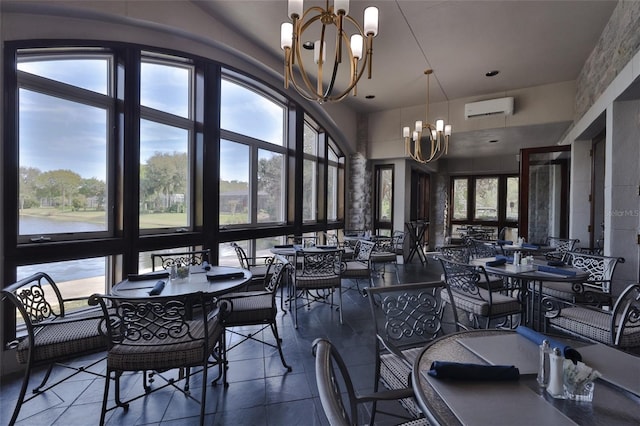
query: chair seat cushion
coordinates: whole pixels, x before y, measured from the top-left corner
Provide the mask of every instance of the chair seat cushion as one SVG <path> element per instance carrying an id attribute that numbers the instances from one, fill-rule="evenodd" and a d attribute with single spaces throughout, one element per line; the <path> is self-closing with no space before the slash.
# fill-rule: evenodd
<path id="1" fill-rule="evenodd" d="M 370 261 L 374 263 L 392 262 L 396 262 L 396 255 L 395 253 L 387 252 L 373 252 L 370 257 Z"/>
<path id="2" fill-rule="evenodd" d="M 300 276 L 295 278 L 295 287 L 299 289 L 309 288 L 310 289 L 333 288 L 340 287 L 341 281 L 339 276 L 334 276 L 326 277 L 320 276 L 316 277 L 312 276 Z"/>
<path id="3" fill-rule="evenodd" d="M 565 330 L 578 335 L 609 345 L 613 345 L 611 338 L 611 313 L 606 311 L 601 311 L 584 307 L 576 306 L 575 307 L 563 308 L 559 316 L 555 318 L 550 318 L 549 322 L 553 327 Z M 626 348 L 640 347 L 640 325 L 625 328 L 619 346 Z"/>
<path id="4" fill-rule="evenodd" d="M 223 332 L 223 328 L 220 324 L 216 316 L 208 322 L 209 347 L 204 348 L 204 323 L 200 321 L 188 321 L 191 337 L 185 337 L 181 339 L 172 339 L 153 337 L 147 340 L 142 340 L 138 342 L 127 340 L 126 344 L 116 344 L 108 351 L 107 360 L 108 367 L 113 370 L 132 371 L 154 370 L 159 371 L 181 367 L 201 365 L 204 359 L 212 353 Z"/>
<path id="5" fill-rule="evenodd" d="M 389 390 L 411 387 L 409 380 L 411 373 L 411 367 L 406 364 L 402 359 L 391 353 L 385 353 L 380 356 L 380 375 L 383 385 Z M 400 402 L 411 414 L 417 417 L 421 415 L 421 411 L 413 399 L 405 399 Z M 423 349 L 422 348 L 413 348 L 402 350 L 403 354 L 412 365 Z"/>
<path id="6" fill-rule="evenodd" d="M 349 261 L 345 262 L 346 266 L 345 270 L 342 273 L 342 277 L 369 277 L 371 273 L 368 263 L 354 260 L 355 261 Z"/>
<path id="7" fill-rule="evenodd" d="M 98 328 L 101 318 L 96 318 L 75 322 L 56 324 L 55 322 L 40 328 L 35 335 L 35 347 L 32 356 L 32 362 L 38 362 L 44 360 L 48 360 L 63 359 L 85 353 L 99 352 L 107 349 L 107 344 L 105 338 L 99 333 Z M 28 339 L 23 339 L 18 345 L 16 353 L 16 358 L 19 363 L 24 364 L 28 362 L 30 343 Z"/>
<path id="8" fill-rule="evenodd" d="M 251 265 L 249 268 L 254 278 L 260 278 L 260 279 L 264 278 L 267 273 L 268 267 L 268 265 Z"/>
<path id="9" fill-rule="evenodd" d="M 240 293 L 234 297 L 230 295 L 222 298 L 231 301 L 230 311 L 225 314 L 224 321 L 225 326 L 234 326 L 251 324 L 274 321 L 277 312 L 273 302 L 273 295 L 269 293 L 261 292 Z"/>
<path id="10" fill-rule="evenodd" d="M 508 315 L 521 312 L 521 304 L 517 298 L 494 292 L 491 294 L 493 304 L 488 303 L 489 295 L 487 290 L 479 288 L 479 297 L 456 292 L 452 290 L 453 297 L 455 298 L 455 304 L 457 308 L 467 312 L 485 317 L 492 317 Z M 442 300 L 447 303 L 451 303 L 448 292 L 443 291 L 441 294 Z"/>

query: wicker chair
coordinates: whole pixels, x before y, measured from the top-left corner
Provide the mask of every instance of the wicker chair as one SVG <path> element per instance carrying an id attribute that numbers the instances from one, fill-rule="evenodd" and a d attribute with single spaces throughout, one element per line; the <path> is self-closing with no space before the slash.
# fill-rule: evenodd
<path id="1" fill-rule="evenodd" d="M 636 283 L 628 286 L 618 297 L 612 310 L 604 310 L 596 307 L 573 304 L 566 301 L 547 297 L 543 301 L 545 312 L 547 328 L 583 338 L 588 340 L 602 343 L 622 349 L 636 349 L 640 347 L 640 284 Z"/>
<path id="2" fill-rule="evenodd" d="M 278 311 L 276 300 L 276 293 L 283 280 L 291 273 L 293 268 L 287 259 L 279 255 L 275 255 L 268 275 L 269 279 L 265 281 L 263 291 L 251 291 L 227 294 L 221 297 L 220 302 L 228 304 L 227 313 L 224 317 L 223 324 L 226 330 L 243 338 L 238 342 L 226 347 L 227 352 L 249 339 L 255 340 L 272 347 L 277 348 L 283 365 L 289 372 L 292 368 L 286 363 L 281 344 L 282 340 L 279 335 L 276 322 L 276 318 Z M 257 338 L 266 327 L 270 327 L 275 340 L 275 345 Z M 264 325 L 260 330 L 245 334 L 235 328 L 251 325 Z"/>
<path id="3" fill-rule="evenodd" d="M 490 281 L 484 267 L 455 262 L 443 256 L 437 256 L 443 266 L 447 291 L 441 293 L 442 301 L 452 305 L 456 324 L 467 330 L 467 326 L 459 321 L 457 311 L 459 309 L 467 313 L 474 328 L 478 328 L 481 323 L 481 319 L 484 320 L 484 328 L 489 328 L 492 320 L 497 319 L 502 319 L 501 323 L 494 325 L 498 327 L 514 327 L 518 324 L 512 319 L 522 313 L 522 305 L 519 299 L 510 295 L 495 291 L 490 291 L 483 287 L 481 283 Z"/>
<path id="4" fill-rule="evenodd" d="M 376 371 L 373 391 L 378 392 L 380 381 L 389 390 L 411 387 L 410 377 L 414 362 L 425 344 L 444 334 L 443 329 L 444 306 L 440 298 L 440 291 L 446 287 L 442 281 L 406 284 L 372 288 L 367 288 L 372 316 L 376 331 Z M 413 398 L 404 398 L 400 402 L 414 418 L 421 417 L 422 413 Z M 377 403 L 373 401 L 372 423 L 373 422 Z"/>
<path id="5" fill-rule="evenodd" d="M 101 306 L 106 326 L 104 332 L 108 341 L 107 362 L 107 377 L 105 384 L 100 419 L 100 426 L 104 424 L 106 413 L 119 407 L 127 409 L 129 403 L 159 390 L 171 386 L 184 392 L 186 396 L 200 403 L 200 425 L 204 424 L 206 393 L 208 385 L 207 374 L 212 355 L 219 369 L 219 375 L 224 375 L 224 333 L 219 317 L 223 315 L 223 309 L 210 310 L 211 302 L 202 292 L 180 296 L 152 297 L 131 299 L 113 296 L 97 295 L 91 296 L 90 303 Z M 202 385 L 200 402 L 189 393 L 188 385 L 183 389 L 176 386 L 176 379 L 168 378 L 164 384 L 153 388 L 147 381 L 147 371 L 157 371 L 156 377 L 164 378 L 163 374 L 169 374 L 172 369 L 178 369 L 180 376 L 186 371 L 187 384 L 191 376 L 198 373 L 202 373 Z M 121 401 L 120 388 L 120 378 L 124 372 L 137 372 L 143 371 L 144 393 L 132 397 L 125 401 Z M 115 404 L 108 408 L 109 389 L 112 375 L 115 381 Z"/>
<path id="6" fill-rule="evenodd" d="M 25 365 L 24 377 L 16 405 L 9 424 L 13 425 L 16 421 L 23 404 L 72 377 L 82 372 L 104 377 L 105 375 L 89 370 L 105 358 L 103 357 L 90 361 L 84 366 L 73 366 L 62 363 L 77 357 L 106 350 L 107 346 L 99 331 L 99 324 L 102 319 L 102 313 L 95 310 L 86 310 L 82 312 L 68 313 L 65 308 L 65 304 L 81 302 L 87 298 L 64 299 L 54 280 L 47 273 L 39 272 L 8 286 L 1 291 L 2 299 L 10 300 L 23 319 L 27 334 L 12 344 L 15 349 L 18 363 Z M 42 382 L 32 390 L 33 395 L 25 399 L 26 392 L 33 368 L 41 365 L 48 366 Z M 51 384 L 46 385 L 53 369 L 57 365 L 73 371 Z"/>
<path id="7" fill-rule="evenodd" d="M 337 290 L 339 298 L 339 313 L 340 323 L 343 323 L 342 295 L 341 278 L 343 265 L 341 259 L 342 251 L 338 249 L 316 249 L 312 251 L 296 251 L 295 262 L 296 266 L 293 284 L 293 296 L 294 320 L 295 328 L 298 328 L 298 308 L 301 302 L 308 307 L 314 302 L 326 302 L 327 297 L 331 298 L 329 303 L 333 308 L 333 296 Z"/>
<path id="8" fill-rule="evenodd" d="M 385 401 L 392 401 L 413 396 L 413 390 L 408 388 L 365 394 L 357 394 L 345 363 L 336 348 L 327 339 L 317 339 L 312 343 L 312 348 L 315 359 L 315 372 L 318 391 L 323 410 L 330 425 L 335 426 L 354 426 L 363 424 L 359 417 L 359 406 L 370 402 Z M 426 419 L 422 418 L 401 424 L 415 426 L 428 424 Z M 369 423 L 373 424 L 373 417 Z M 346 396 L 346 401 L 342 399 Z"/>

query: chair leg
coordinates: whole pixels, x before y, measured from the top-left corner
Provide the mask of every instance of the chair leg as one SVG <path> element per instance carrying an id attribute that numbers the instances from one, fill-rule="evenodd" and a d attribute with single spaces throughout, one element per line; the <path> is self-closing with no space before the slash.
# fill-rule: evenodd
<path id="1" fill-rule="evenodd" d="M 27 389 L 31 371 L 31 367 L 30 362 L 25 369 L 25 373 L 22 384 L 18 399 L 13 414 L 9 423 L 10 426 L 14 425 L 16 421 L 23 403 L 23 400 L 26 394 L 26 389 Z"/>
<path id="2" fill-rule="evenodd" d="M 278 333 L 277 326 L 275 322 L 274 322 L 270 324 L 270 326 L 273 334 L 277 344 L 277 349 L 278 349 L 282 364 L 286 368 L 288 372 L 292 372 L 292 368 L 288 365 L 287 364 L 284 357 L 282 348 L 281 344 L 281 340 Z"/>
<path id="3" fill-rule="evenodd" d="M 48 367 L 44 377 L 40 384 L 36 387 L 33 389 L 33 393 L 40 393 L 42 388 L 44 387 L 49 378 L 55 363 L 51 363 Z"/>
<path id="4" fill-rule="evenodd" d="M 337 290 L 339 294 L 339 313 L 340 323 L 342 326 L 343 322 L 343 313 L 342 294 L 342 290 L 340 285 L 337 289 Z M 333 297 L 333 292 L 332 294 L 332 299 Z"/>
<path id="5" fill-rule="evenodd" d="M 207 364 L 207 360 L 206 358 L 203 364 L 202 379 L 202 386 L 201 397 L 200 406 L 201 404 L 200 411 L 200 426 L 204 426 L 205 408 L 206 401 L 207 379 L 208 368 Z"/>

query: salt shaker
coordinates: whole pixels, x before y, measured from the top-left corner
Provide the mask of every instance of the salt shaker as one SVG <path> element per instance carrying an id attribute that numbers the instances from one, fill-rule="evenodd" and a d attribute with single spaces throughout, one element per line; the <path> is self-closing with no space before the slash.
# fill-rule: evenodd
<path id="1" fill-rule="evenodd" d="M 549 355 L 551 351 L 549 340 L 545 339 L 539 346 L 539 354 L 540 358 L 539 363 L 539 367 L 537 377 L 537 381 L 540 387 L 543 388 L 547 387 L 549 379 Z"/>
<path id="2" fill-rule="evenodd" d="M 518 251 L 517 250 L 514 254 L 514 257 L 513 264 L 516 266 L 520 265 L 521 255 L 522 254 Z"/>
<path id="3" fill-rule="evenodd" d="M 555 398 L 562 398 L 564 394 L 563 383 L 563 370 L 564 358 L 561 353 L 559 348 L 555 347 L 549 355 L 549 379 L 546 391 Z"/>
<path id="4" fill-rule="evenodd" d="M 177 273 L 176 266 L 174 265 L 172 265 L 170 269 L 170 279 L 173 280 L 177 278 Z"/>

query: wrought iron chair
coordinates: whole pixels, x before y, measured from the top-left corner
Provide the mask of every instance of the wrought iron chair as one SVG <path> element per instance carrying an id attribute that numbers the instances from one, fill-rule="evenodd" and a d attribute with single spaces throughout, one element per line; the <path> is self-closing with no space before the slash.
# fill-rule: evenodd
<path id="1" fill-rule="evenodd" d="M 342 294 L 341 279 L 343 264 L 341 260 L 342 251 L 338 249 L 316 249 L 312 251 L 305 251 L 301 250 L 296 252 L 295 261 L 296 266 L 293 285 L 294 325 L 298 329 L 298 311 L 299 299 L 309 308 L 312 302 L 326 302 L 327 297 L 331 298 L 329 303 L 333 308 L 333 296 L 337 290 L 339 298 L 339 313 L 340 323 L 343 324 Z"/>
<path id="2" fill-rule="evenodd" d="M 476 266 L 455 262 L 443 256 L 437 256 L 443 266 L 447 291 L 441 293 L 442 301 L 452 304 L 456 324 L 465 329 L 469 328 L 459 321 L 457 311 L 459 309 L 467 313 L 474 328 L 479 328 L 482 318 L 484 322 L 484 328 L 489 328 L 493 319 L 504 319 L 501 323 L 494 325 L 499 328 L 507 326 L 514 327 L 518 324 L 512 318 L 522 313 L 522 304 L 518 298 L 501 292 L 490 291 L 483 287 L 480 283 L 490 281 L 485 270 L 482 266 Z"/>
<path id="3" fill-rule="evenodd" d="M 364 240 L 358 240 L 355 247 L 353 259 L 344 262 L 344 268 L 342 274 L 342 278 L 353 280 L 356 284 L 355 289 L 364 296 L 367 294 L 361 289 L 359 284 L 360 280 L 367 280 L 370 286 L 373 286 L 371 258 L 375 246 L 375 242 Z M 353 289 L 353 287 L 347 287 L 347 289 Z"/>
<path id="4" fill-rule="evenodd" d="M 471 261 L 471 246 L 467 245 L 450 245 L 446 246 L 437 247 L 436 250 L 441 255 L 455 262 L 467 264 Z M 502 291 L 506 290 L 503 278 L 490 274 L 481 275 L 481 280 L 478 284 L 482 287 L 494 291 Z M 488 281 L 484 281 L 485 276 Z"/>
<path id="5" fill-rule="evenodd" d="M 577 243 L 581 240 L 576 239 L 553 237 L 549 236 L 546 245 L 554 249 L 546 253 L 545 252 L 545 257 L 550 260 L 566 261 L 567 253 L 572 251 Z"/>
<path id="6" fill-rule="evenodd" d="M 600 306 L 611 306 L 612 302 L 611 297 L 611 284 L 614 272 L 617 264 L 626 262 L 623 257 L 615 257 L 596 255 L 579 252 L 567 252 L 565 256 L 566 262 L 575 268 L 585 271 L 589 274 L 588 280 L 584 282 L 574 283 L 570 288 L 566 284 L 558 283 L 544 283 L 542 286 L 542 292 L 543 296 L 551 296 L 555 298 L 570 301 L 574 303 L 579 303 Z"/>
<path id="7" fill-rule="evenodd" d="M 241 336 L 242 340 L 225 348 L 227 352 L 249 339 L 255 340 L 277 349 L 283 365 L 289 372 L 292 368 L 286 363 L 281 344 L 282 340 L 278 332 L 276 321 L 278 309 L 276 301 L 276 293 L 283 280 L 291 273 L 293 268 L 287 259 L 279 255 L 275 255 L 268 275 L 269 279 L 265 281 L 263 291 L 251 291 L 227 294 L 221 297 L 220 303 L 228 303 L 223 322 L 226 331 Z M 275 345 L 255 337 L 269 326 L 275 340 Z M 260 330 L 245 334 L 233 328 L 250 325 L 264 325 Z"/>
<path id="8" fill-rule="evenodd" d="M 413 396 L 413 390 L 409 388 L 363 394 L 356 393 L 351 377 L 344 361 L 337 350 L 329 340 L 319 338 L 313 342 L 312 349 L 315 359 L 315 373 L 319 396 L 325 414 L 330 425 L 335 426 L 354 426 L 363 424 L 359 417 L 359 405 L 379 401 L 392 401 Z M 410 424 L 415 426 L 428 424 L 425 418 L 418 420 L 413 420 Z M 370 423 L 373 424 L 373 417 Z"/>
<path id="9" fill-rule="evenodd" d="M 383 277 L 386 271 L 387 264 L 393 264 L 395 268 L 396 278 L 398 283 L 400 282 L 397 264 L 397 257 L 393 238 L 389 237 L 377 237 L 375 240 L 375 245 L 370 256 L 371 269 Z M 381 264 L 383 266 L 377 266 Z"/>
<path id="10" fill-rule="evenodd" d="M 467 238 L 466 241 L 470 248 L 470 259 L 494 257 L 498 254 L 498 250 L 495 243 L 489 241 L 476 239 L 472 238 Z"/>
<path id="11" fill-rule="evenodd" d="M 630 285 L 620 294 L 611 310 L 604 310 L 597 307 L 580 305 L 561 300 L 548 297 L 542 300 L 545 308 L 546 326 L 551 329 L 589 340 L 620 348 L 625 350 L 636 349 L 640 347 L 640 284 L 636 283 Z"/>
<path id="12" fill-rule="evenodd" d="M 218 365 L 220 375 L 224 375 L 224 330 L 220 321 L 224 308 L 206 309 L 213 303 L 202 292 L 187 295 L 144 298 L 127 298 L 93 294 L 90 299 L 90 303 L 101 306 L 104 318 L 104 333 L 108 342 L 107 359 L 107 377 L 105 384 L 99 425 L 104 425 L 106 413 L 120 407 L 126 410 L 130 402 L 142 398 L 151 393 L 170 386 L 185 393 L 186 396 L 200 403 L 200 425 L 204 424 L 206 393 L 208 385 L 207 378 L 208 367 L 214 363 Z M 177 368 L 180 374 L 186 371 L 186 381 L 195 374 L 202 373 L 202 385 L 200 402 L 191 395 L 187 385 L 184 389 L 177 386 L 174 378 L 165 379 L 166 383 L 154 388 L 147 381 L 147 371 L 157 371 L 156 377 L 164 378 L 163 374 Z M 123 373 L 143 371 L 144 393 L 131 397 L 125 401 L 121 399 L 120 380 Z M 113 406 L 108 407 L 110 381 L 112 377 L 115 381 L 115 401 Z M 209 361 L 212 356 L 215 362 Z M 193 310 L 194 306 L 201 307 Z"/>
<path id="13" fill-rule="evenodd" d="M 411 373 L 415 359 L 419 355 L 425 344 L 444 334 L 443 327 L 444 306 L 440 298 L 440 292 L 446 287 L 442 281 L 406 284 L 372 288 L 367 288 L 372 316 L 376 332 L 376 368 L 374 386 L 374 392 L 378 392 L 380 381 L 388 389 L 411 388 Z M 413 398 L 405 398 L 400 401 L 407 411 L 417 418 L 423 415 Z M 377 403 L 373 401 L 372 419 L 373 423 Z"/>
<path id="14" fill-rule="evenodd" d="M 174 266 L 187 265 L 205 265 L 210 263 L 210 249 L 205 249 L 203 250 L 199 250 L 180 252 L 154 253 L 151 254 L 152 266 L 152 270 L 155 271 L 160 268 L 167 270 Z"/>
<path id="15" fill-rule="evenodd" d="M 252 281 L 251 286 L 257 285 L 261 286 L 267 276 L 267 272 L 270 267 L 269 263 L 273 261 L 273 257 L 269 256 L 247 257 L 246 253 L 243 248 L 234 242 L 229 243 L 234 249 L 238 258 L 241 268 L 251 271 L 252 275 Z"/>
<path id="16" fill-rule="evenodd" d="M 90 370 L 105 357 L 90 361 L 86 366 L 75 366 L 62 363 L 77 357 L 106 350 L 107 346 L 99 331 L 99 324 L 102 319 L 102 314 L 94 309 L 81 312 L 68 312 L 65 306 L 71 303 L 79 303 L 84 300 L 87 307 L 86 298 L 63 298 L 60 290 L 52 278 L 47 273 L 39 272 L 10 285 L 2 290 L 2 299 L 7 299 L 13 304 L 22 317 L 27 334 L 10 345 L 16 349 L 16 356 L 18 363 L 26 365 L 22 384 L 16 405 L 9 424 L 13 425 L 16 421 L 23 404 L 81 372 L 104 377 L 101 373 Z M 25 399 L 26 392 L 33 368 L 42 365 L 47 366 L 47 370 L 41 383 L 32 390 L 33 394 Z M 52 370 L 57 365 L 74 371 L 69 374 L 47 386 Z"/>

